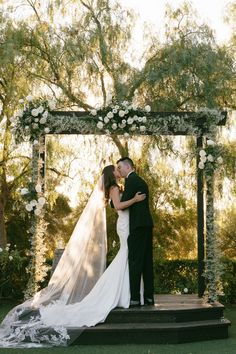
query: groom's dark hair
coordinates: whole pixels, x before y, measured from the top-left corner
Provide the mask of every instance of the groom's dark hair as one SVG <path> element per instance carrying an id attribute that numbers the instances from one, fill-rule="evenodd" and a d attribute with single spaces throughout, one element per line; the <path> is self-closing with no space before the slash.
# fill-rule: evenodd
<path id="1" fill-rule="evenodd" d="M 134 168 L 134 164 L 132 160 L 128 157 L 124 157 L 120 158 L 117 162 L 117 164 L 120 162 L 125 162 L 130 165 L 130 167 Z"/>

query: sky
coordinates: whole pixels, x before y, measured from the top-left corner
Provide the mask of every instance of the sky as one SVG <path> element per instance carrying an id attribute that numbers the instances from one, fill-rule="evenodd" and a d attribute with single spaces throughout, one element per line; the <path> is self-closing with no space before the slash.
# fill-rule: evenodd
<path id="1" fill-rule="evenodd" d="M 221 43 L 226 40 L 230 38 L 230 27 L 224 23 L 223 19 L 226 13 L 227 4 L 229 4 L 230 0 L 191 0 L 192 5 L 196 8 L 200 16 L 199 17 L 205 22 L 210 25 L 210 27 L 216 31 L 216 37 L 218 42 Z M 179 6 L 184 0 L 168 0 L 170 1 L 162 0 L 119 0 L 124 6 L 133 8 L 140 14 L 142 21 L 146 21 L 151 22 L 160 32 L 163 27 L 163 21 L 165 9 L 165 5 L 168 3 L 174 8 Z"/>

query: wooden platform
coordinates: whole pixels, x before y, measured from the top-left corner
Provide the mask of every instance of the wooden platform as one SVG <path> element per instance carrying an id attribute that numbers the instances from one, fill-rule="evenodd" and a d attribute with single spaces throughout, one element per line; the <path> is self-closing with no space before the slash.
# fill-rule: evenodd
<path id="1" fill-rule="evenodd" d="M 110 313 L 105 322 L 94 327 L 86 328 L 78 338 L 73 343 L 73 345 L 110 344 L 142 344 L 179 343 L 208 340 L 228 338 L 228 328 L 231 322 L 224 318 L 224 306 L 219 303 L 212 305 L 205 303 L 195 295 L 155 295 L 155 306 L 143 306 L 139 308 L 126 309 L 116 308 Z M 76 328 L 70 328 L 69 331 L 73 336 L 76 332 Z"/>

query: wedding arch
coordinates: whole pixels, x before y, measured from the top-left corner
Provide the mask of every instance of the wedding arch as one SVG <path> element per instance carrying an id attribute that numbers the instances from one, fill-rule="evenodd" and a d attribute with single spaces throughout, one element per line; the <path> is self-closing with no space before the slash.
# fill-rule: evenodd
<path id="1" fill-rule="evenodd" d="M 26 201 L 26 207 L 31 217 L 31 261 L 28 270 L 30 274 L 29 284 L 25 293 L 26 297 L 30 296 L 38 290 L 39 284 L 46 275 L 48 270 L 45 261 L 45 253 L 44 236 L 46 229 L 46 225 L 44 221 L 44 207 L 46 200 L 44 196 L 45 174 L 45 135 L 50 134 L 74 134 L 123 135 L 128 138 L 134 135 L 190 135 L 196 138 L 197 213 L 198 267 L 198 296 L 202 297 L 206 290 L 208 301 L 213 302 L 217 300 L 220 286 L 220 278 L 221 272 L 214 218 L 214 172 L 222 164 L 221 147 L 214 142 L 218 127 L 226 124 L 227 112 L 223 112 L 213 109 L 202 109 L 196 112 L 151 112 L 149 105 L 141 109 L 133 104 L 125 101 L 120 104 L 115 103 L 107 107 L 89 112 L 75 111 L 56 111 L 52 102 L 43 100 L 33 100 L 29 95 L 24 104 L 24 109 L 18 112 L 14 130 L 17 143 L 25 140 L 32 141 L 32 180 L 29 186 L 22 187 L 22 193 Z"/>

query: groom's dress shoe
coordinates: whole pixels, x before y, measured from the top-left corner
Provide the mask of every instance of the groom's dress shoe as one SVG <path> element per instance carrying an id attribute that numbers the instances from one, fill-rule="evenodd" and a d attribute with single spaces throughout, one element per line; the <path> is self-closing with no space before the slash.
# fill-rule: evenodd
<path id="1" fill-rule="evenodd" d="M 140 307 L 141 305 L 140 301 L 131 300 L 130 303 L 129 308 Z"/>
<path id="2" fill-rule="evenodd" d="M 154 304 L 154 299 L 152 298 L 145 298 L 144 301 L 144 305 L 147 306 L 153 306 Z"/>

